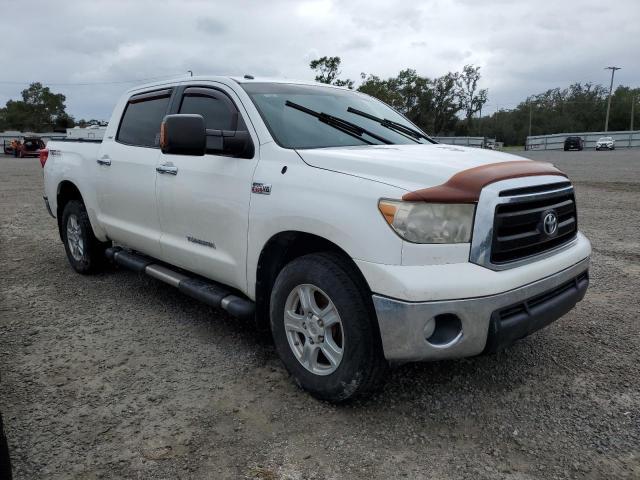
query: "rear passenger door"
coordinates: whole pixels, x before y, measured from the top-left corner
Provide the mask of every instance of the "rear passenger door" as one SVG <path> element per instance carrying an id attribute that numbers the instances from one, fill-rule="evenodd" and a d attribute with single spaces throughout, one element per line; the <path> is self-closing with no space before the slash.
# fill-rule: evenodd
<path id="1" fill-rule="evenodd" d="M 160 125 L 169 108 L 172 89 L 162 89 L 134 95 L 130 98 L 125 107 L 115 139 L 105 139 L 98 162 L 97 172 L 98 218 L 111 239 L 147 254 L 158 257 L 160 253 L 160 226 L 158 216 L 156 196 L 156 169 L 159 153 L 159 143 Z"/>
<path id="2" fill-rule="evenodd" d="M 257 163 L 257 150 L 253 159 L 237 158 L 220 154 L 221 138 L 209 136 L 207 140 L 207 153 L 203 157 L 159 154 L 159 167 L 168 166 L 174 169 L 173 173 L 158 173 L 157 186 L 158 207 L 162 233 L 161 240 L 162 258 L 170 263 L 242 290 L 246 290 L 246 254 L 249 206 L 252 177 Z M 221 85 L 217 88 L 201 87 L 188 87 L 178 90 L 171 113 L 201 114 L 208 130 L 248 130 L 239 107 L 232 91 Z M 258 145 L 254 132 L 250 130 L 254 145 Z"/>

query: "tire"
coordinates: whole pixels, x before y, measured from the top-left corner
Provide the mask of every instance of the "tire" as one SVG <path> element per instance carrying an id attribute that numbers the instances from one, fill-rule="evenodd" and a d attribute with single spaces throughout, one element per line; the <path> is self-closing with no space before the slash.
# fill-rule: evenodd
<path id="1" fill-rule="evenodd" d="M 74 270 L 79 273 L 84 274 L 96 273 L 102 269 L 106 263 L 105 254 L 105 249 L 109 246 L 109 242 L 100 242 L 94 235 L 86 209 L 83 203 L 78 200 L 71 200 L 65 205 L 62 216 L 62 227 L 61 234 L 68 260 Z"/>
<path id="2" fill-rule="evenodd" d="M 299 386 L 318 399 L 339 403 L 369 396 L 382 387 L 387 376 L 389 367 L 383 353 L 380 336 L 368 291 L 349 263 L 338 254 L 327 252 L 300 257 L 287 264 L 278 275 L 271 294 L 270 316 L 272 333 L 276 349 L 285 367 Z M 305 309 L 300 300 L 305 291 L 310 295 L 312 308 Z M 303 314 L 320 310 L 331 313 L 309 317 Z M 305 350 L 312 353 L 304 366 Z M 290 312 L 287 321 L 289 328 L 285 328 L 285 311 Z M 335 355 L 339 349 L 342 355 Z"/>
<path id="3" fill-rule="evenodd" d="M 568 151 L 568 147 L 565 146 L 564 149 L 564 151 Z"/>

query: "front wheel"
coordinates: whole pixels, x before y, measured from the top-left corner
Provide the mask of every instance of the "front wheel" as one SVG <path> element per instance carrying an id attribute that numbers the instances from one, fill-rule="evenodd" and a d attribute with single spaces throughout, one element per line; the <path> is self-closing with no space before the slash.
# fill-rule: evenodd
<path id="1" fill-rule="evenodd" d="M 77 200 L 71 200 L 64 206 L 62 217 L 62 237 L 69 262 L 76 272 L 83 274 L 95 273 L 101 269 L 105 263 L 105 250 L 108 246 L 108 242 L 100 242 L 94 235 L 86 209 L 83 203 Z"/>
<path id="2" fill-rule="evenodd" d="M 270 315 L 272 332 L 276 349 L 285 366 L 298 385 L 320 399 L 338 403 L 359 397 L 366 397 L 382 386 L 388 371 L 388 365 L 384 357 L 379 334 L 366 289 L 349 263 L 340 256 L 333 253 L 318 253 L 304 256 L 294 260 L 283 268 L 277 278 L 272 291 Z"/>

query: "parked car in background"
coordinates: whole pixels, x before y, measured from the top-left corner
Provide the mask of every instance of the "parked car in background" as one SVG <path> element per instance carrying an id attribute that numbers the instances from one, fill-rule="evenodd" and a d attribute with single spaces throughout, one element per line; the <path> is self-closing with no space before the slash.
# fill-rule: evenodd
<path id="1" fill-rule="evenodd" d="M 43 140 L 38 137 L 26 137 L 20 146 L 18 155 L 20 158 L 33 157 L 38 157 L 41 149 L 45 149 L 45 144 Z"/>
<path id="2" fill-rule="evenodd" d="M 45 148 L 45 143 L 38 137 L 26 137 L 20 146 L 18 151 L 18 155 L 20 158 L 33 157 L 38 157 L 40 150 Z"/>
<path id="3" fill-rule="evenodd" d="M 615 149 L 615 140 L 610 136 L 606 136 L 608 137 L 602 137 L 597 141 L 595 146 L 595 150 L 598 151 L 602 149 L 613 150 Z"/>
<path id="4" fill-rule="evenodd" d="M 577 136 L 570 136 L 565 139 L 564 146 L 564 151 L 566 151 L 576 149 L 580 151 L 583 150 L 584 146 L 584 141 L 581 137 Z"/>
<path id="5" fill-rule="evenodd" d="M 578 230 L 574 189 L 567 176 L 552 165 L 488 150 L 438 144 L 407 119 L 375 98 L 345 88 L 311 83 L 219 77 L 202 77 L 151 84 L 128 91 L 117 104 L 102 141 L 50 141 L 39 159 L 44 167 L 45 205 L 56 221 L 71 266 L 81 275 L 99 271 L 106 259 L 174 286 L 187 295 L 237 316 L 254 319 L 257 331 L 272 335 L 279 357 L 298 384 L 319 398 L 336 402 L 370 394 L 383 383 L 389 364 L 467 357 L 500 350 L 558 319 L 582 299 L 587 289 L 590 243 Z"/>

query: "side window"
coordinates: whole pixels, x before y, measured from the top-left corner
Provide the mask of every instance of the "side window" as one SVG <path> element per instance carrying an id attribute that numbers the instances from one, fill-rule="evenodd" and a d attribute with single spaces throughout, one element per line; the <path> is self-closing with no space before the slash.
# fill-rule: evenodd
<path id="1" fill-rule="evenodd" d="M 236 112 L 230 110 L 228 103 L 218 98 L 210 96 L 196 96 L 188 95 L 183 97 L 179 113 L 184 114 L 199 114 L 203 116 L 205 123 L 207 129 L 224 130 L 232 130 L 236 128 Z"/>
<path id="2" fill-rule="evenodd" d="M 116 140 L 122 143 L 139 146 L 150 147 L 157 147 L 159 144 L 160 126 L 163 119 L 166 114 L 170 98 L 170 91 L 165 91 L 154 94 L 144 94 L 132 97 L 128 103 L 122 118 Z"/>

